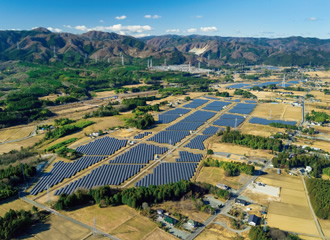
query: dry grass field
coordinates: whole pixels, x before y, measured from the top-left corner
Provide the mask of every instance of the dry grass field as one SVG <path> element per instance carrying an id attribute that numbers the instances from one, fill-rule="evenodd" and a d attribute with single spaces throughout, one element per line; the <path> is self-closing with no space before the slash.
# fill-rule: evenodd
<path id="1" fill-rule="evenodd" d="M 309 208 L 306 195 L 301 178 L 287 175 L 288 174 L 283 174 L 279 175 L 274 172 L 276 171 L 268 171 L 268 174 L 260 177 L 256 180 L 265 183 L 269 185 L 281 187 L 280 201 L 271 201 L 269 205 L 267 219 L 268 225 L 272 227 L 276 227 L 286 231 L 289 231 L 303 233 L 318 235 L 318 231 L 315 224 L 310 208 Z"/>
<path id="2" fill-rule="evenodd" d="M 312 76 L 313 77 L 318 77 L 320 78 L 329 80 L 330 78 L 330 71 L 316 71 L 314 72 L 309 72 L 305 74 Z"/>
<path id="3" fill-rule="evenodd" d="M 141 239 L 145 236 L 152 232 L 157 226 L 155 223 L 151 222 L 148 218 L 141 216 L 138 212 L 131 208 L 127 206 L 118 206 L 114 207 L 100 208 L 96 205 L 86 207 L 64 213 L 69 216 L 91 226 L 93 225 L 93 219 L 95 218 L 97 228 L 105 232 L 112 234 L 121 239 Z"/>
<path id="4" fill-rule="evenodd" d="M 330 237 L 330 220 L 326 220 L 320 219 L 318 220 L 322 228 L 322 230 L 324 234 L 326 237 Z"/>
<path id="5" fill-rule="evenodd" d="M 34 126 L 32 125 L 22 125 L 18 127 L 13 127 L 2 129 L 0 131 L 0 142 L 12 141 L 13 140 L 20 139 L 26 137 L 30 135 L 34 129 Z"/>
<path id="6" fill-rule="evenodd" d="M 255 135 L 259 136 L 268 137 L 278 132 L 285 132 L 285 129 L 277 128 L 266 125 L 252 124 L 248 122 L 245 122 L 240 129 L 242 134 L 248 134 Z"/>
<path id="7" fill-rule="evenodd" d="M 209 144 L 209 149 L 211 149 L 215 152 L 224 152 L 236 154 L 241 155 L 247 154 L 245 155 L 250 156 L 256 156 L 260 157 L 267 158 L 271 159 L 273 156 L 268 150 L 264 150 L 256 149 L 258 150 L 250 149 L 250 148 L 238 145 L 235 145 L 227 143 L 218 143 L 214 142 Z"/>
<path id="8" fill-rule="evenodd" d="M 145 240 L 173 240 L 177 239 L 177 238 L 170 234 L 158 228 L 156 229 L 148 235 L 143 238 Z"/>
<path id="9" fill-rule="evenodd" d="M 243 173 L 242 172 L 239 176 L 231 177 L 226 177 L 224 174 L 224 170 L 220 168 L 212 167 L 203 167 L 200 172 L 196 180 L 198 182 L 205 182 L 210 184 L 215 185 L 219 183 L 222 183 L 227 185 L 234 189 L 238 189 L 242 186 L 251 178 L 250 176 Z"/>
<path id="10" fill-rule="evenodd" d="M 270 115 L 270 109 L 271 111 L 271 119 L 280 120 L 287 120 L 300 122 L 302 119 L 302 109 L 299 107 L 294 107 L 290 105 L 286 104 L 282 104 L 280 103 L 278 104 L 264 103 L 262 104 L 258 104 L 251 114 L 251 116 L 269 119 Z"/>
<path id="11" fill-rule="evenodd" d="M 11 198 L 11 199 L 3 201 L 0 202 L 0 217 L 3 217 L 7 211 L 8 212 L 10 209 L 17 210 L 22 210 L 20 209 L 27 210 L 31 210 L 33 206 L 19 199 L 15 199 Z"/>
<path id="12" fill-rule="evenodd" d="M 0 146 L 0 154 L 10 152 L 8 151 L 14 150 L 18 150 L 22 148 L 20 147 L 24 147 L 24 148 L 32 146 L 36 143 L 40 141 L 44 136 L 44 134 L 40 134 L 42 135 L 37 135 L 25 140 L 24 140 L 18 142 L 8 143 L 1 145 Z"/>
<path id="13" fill-rule="evenodd" d="M 211 240 L 231 240 L 238 236 L 239 235 L 219 225 L 215 224 L 211 224 L 204 229 L 201 234 L 197 236 L 196 240 L 206 240 L 204 239 Z"/>
<path id="14" fill-rule="evenodd" d="M 156 204 L 158 205 L 153 207 L 156 209 L 160 208 L 172 213 L 176 212 L 184 215 L 188 217 L 188 218 L 201 223 L 208 219 L 210 216 L 209 214 L 199 211 L 195 208 L 194 203 L 191 199 L 190 199 L 182 201 L 177 202 L 173 202 L 169 201 L 161 204 Z"/>
<path id="15" fill-rule="evenodd" d="M 330 146 L 329 142 L 325 141 L 317 140 L 307 139 L 301 138 L 297 138 L 297 141 L 293 143 L 293 144 L 301 146 L 306 145 L 311 146 L 309 147 L 319 148 L 325 151 L 330 152 Z"/>
<path id="16" fill-rule="evenodd" d="M 30 228 L 27 233 L 22 237 L 23 239 L 40 240 L 54 240 L 63 239 L 78 240 L 83 239 L 90 234 L 90 230 L 72 222 L 55 215 L 50 215 L 49 219 L 48 219 L 43 223 L 39 223 Z"/>

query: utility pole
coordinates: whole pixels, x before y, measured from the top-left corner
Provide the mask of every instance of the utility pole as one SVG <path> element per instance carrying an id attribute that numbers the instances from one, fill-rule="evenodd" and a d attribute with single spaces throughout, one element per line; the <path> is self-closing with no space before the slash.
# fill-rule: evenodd
<path id="1" fill-rule="evenodd" d="M 17 50 L 19 50 L 20 49 L 19 44 L 19 42 L 17 42 Z"/>

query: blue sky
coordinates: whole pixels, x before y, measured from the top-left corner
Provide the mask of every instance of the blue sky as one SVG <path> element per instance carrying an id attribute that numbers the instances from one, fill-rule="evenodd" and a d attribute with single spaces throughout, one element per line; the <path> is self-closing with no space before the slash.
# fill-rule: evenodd
<path id="1" fill-rule="evenodd" d="M 268 37 L 272 38 L 294 36 L 314 37 L 330 39 L 330 0 L 194 0 L 128 0 L 124 1 L 98 0 L 0 0 L 0 30 L 13 29 L 26 30 L 41 26 L 57 32 L 64 32 L 81 33 L 91 30 L 114 32 L 138 37 L 142 36 L 171 34 L 186 35 L 194 34 L 245 37 Z"/>

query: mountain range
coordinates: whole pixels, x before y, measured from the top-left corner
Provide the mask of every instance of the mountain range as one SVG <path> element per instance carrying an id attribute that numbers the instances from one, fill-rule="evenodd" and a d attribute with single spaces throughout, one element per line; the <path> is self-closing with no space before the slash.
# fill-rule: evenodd
<path id="1" fill-rule="evenodd" d="M 270 39 L 266 38 L 247 38 L 193 35 L 187 36 L 169 35 L 138 38 L 106 32 L 92 31 L 81 34 L 63 33 L 55 33 L 43 28 L 37 28 L 29 31 L 16 31 L 10 30 L 0 31 L 0 61 L 17 60 L 46 63 L 57 61 L 64 61 L 71 64 L 78 64 L 91 59 L 98 61 L 120 61 L 122 55 L 126 60 L 151 58 L 162 62 L 166 58 L 168 64 L 190 63 L 195 64 L 199 62 L 216 67 L 226 64 L 264 64 L 288 66 L 295 65 L 330 66 L 330 39 L 325 39 L 294 37 Z"/>

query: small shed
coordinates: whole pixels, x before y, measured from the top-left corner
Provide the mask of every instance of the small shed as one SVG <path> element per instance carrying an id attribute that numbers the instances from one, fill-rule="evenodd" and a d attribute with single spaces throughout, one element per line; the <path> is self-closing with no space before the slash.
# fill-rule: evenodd
<path id="1" fill-rule="evenodd" d="M 250 215 L 248 219 L 248 224 L 252 226 L 256 226 L 258 223 L 259 219 L 260 218 L 255 215 Z"/>

